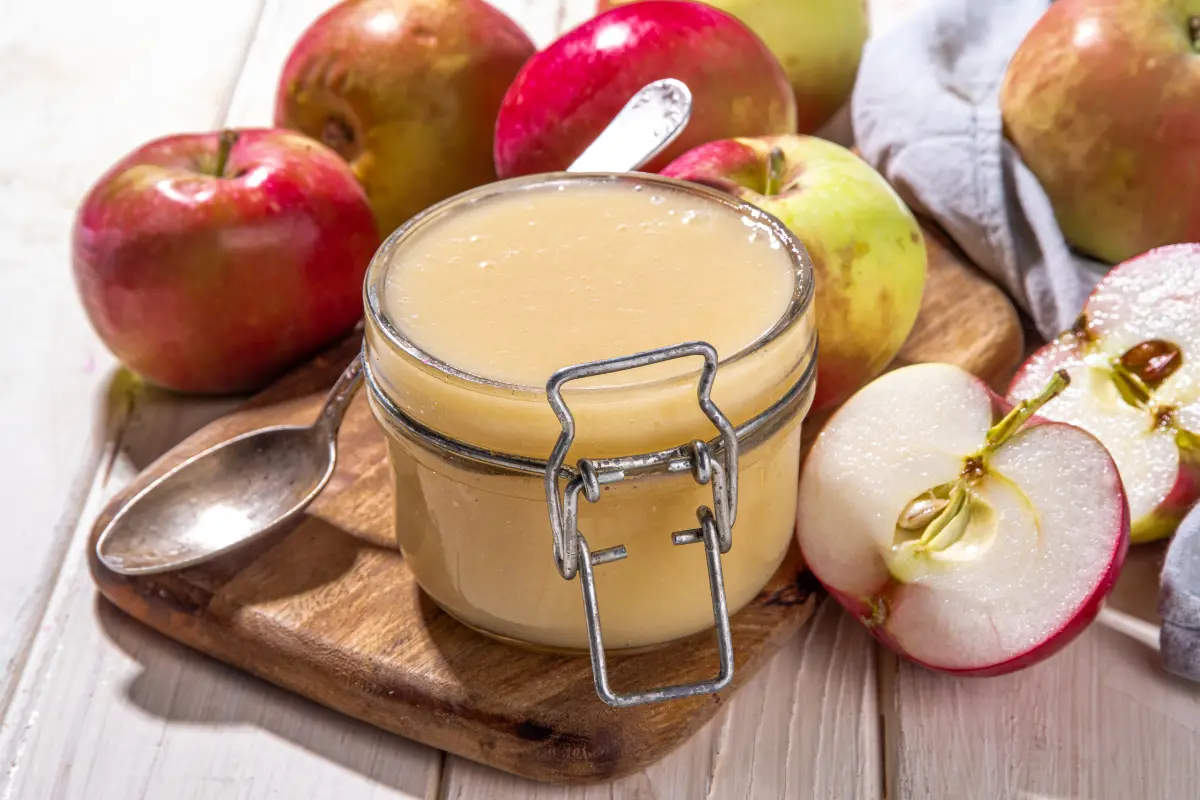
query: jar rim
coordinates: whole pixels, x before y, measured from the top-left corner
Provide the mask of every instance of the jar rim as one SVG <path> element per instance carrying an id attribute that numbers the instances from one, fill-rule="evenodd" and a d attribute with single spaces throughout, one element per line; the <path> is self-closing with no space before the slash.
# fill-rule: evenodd
<path id="1" fill-rule="evenodd" d="M 427 366 L 463 382 L 516 395 L 545 395 L 545 387 L 511 383 L 482 376 L 457 367 L 422 348 L 400 330 L 385 313 L 382 303 L 382 287 L 394 254 L 409 239 L 461 205 L 470 205 L 502 194 L 565 183 L 596 182 L 659 186 L 714 201 L 767 226 L 785 248 L 792 263 L 793 293 L 786 309 L 772 327 L 730 356 L 718 359 L 719 367 L 731 364 L 749 356 L 782 336 L 803 318 L 812 304 L 814 289 L 813 269 L 810 255 L 801 241 L 779 219 L 758 207 L 715 189 L 703 185 L 649 173 L 581 172 L 549 172 L 500 180 L 465 191 L 433 205 L 409 219 L 387 237 L 371 259 L 364 282 L 364 305 L 368 319 L 392 346 Z M 636 384 L 580 386 L 571 390 L 590 394 L 633 389 L 651 389 L 656 385 L 695 379 L 701 370 L 697 369 Z"/>

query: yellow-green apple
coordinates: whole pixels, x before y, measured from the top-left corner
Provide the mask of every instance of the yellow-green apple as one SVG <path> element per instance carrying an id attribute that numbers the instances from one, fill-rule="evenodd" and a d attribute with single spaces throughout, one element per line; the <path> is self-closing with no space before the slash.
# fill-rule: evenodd
<path id="1" fill-rule="evenodd" d="M 801 468 L 796 535 L 808 567 L 837 600 L 885 644 L 911 660 L 936 670 L 979 676 L 1011 672 L 1044 659 L 1071 641 L 1093 620 L 1116 580 L 1129 546 L 1129 510 L 1117 468 L 1102 443 L 1081 428 L 1036 417 L 1034 413 L 1069 381 L 1065 374 L 1054 374 L 1030 401 L 1011 408 L 982 381 L 956 365 L 919 363 L 890 372 L 861 389 L 836 412 L 816 439 Z"/>
<path id="2" fill-rule="evenodd" d="M 417 212 L 450 196 L 496 179 L 491 150 L 496 116 L 508 86 L 535 48 L 515 22 L 483 0 L 346 0 L 325 13 L 299 38 L 286 63 L 277 90 L 275 120 L 277 126 L 297 129 L 329 145 L 349 162 L 371 201 L 381 236 L 386 236 Z"/>
<path id="3" fill-rule="evenodd" d="M 1069 389 L 1043 409 L 1042 415 L 1086 428 L 1104 443 L 1114 457 L 1130 499 L 1133 541 L 1140 542 L 1168 536 L 1200 498 L 1200 244 L 1181 244 L 1156 249 L 1116 266 L 1097 284 L 1074 328 L 1036 352 L 1018 371 L 1007 395 L 1014 402 L 1029 397 L 1052 371 L 1066 370 L 1073 380 Z"/>
<path id="4" fill-rule="evenodd" d="M 844 104 L 851 94 L 868 31 L 867 8 L 861 0 L 710 0 L 703 1 L 738 18 L 760 37 L 783 65 L 796 97 L 798 113 L 798 132 L 805 133 L 816 131 Z M 598 10 L 602 12 L 611 8 L 642 0 L 598 0 Z"/>
<path id="5" fill-rule="evenodd" d="M 100 338 L 117 357 L 146 380 L 170 389 L 198 393 L 224 393 L 257 389 L 299 360 L 350 331 L 362 314 L 361 291 L 365 270 L 379 242 L 366 196 L 342 158 L 321 144 L 293 131 L 254 129 L 170 136 L 147 143 L 117 162 L 92 186 L 77 210 L 72 237 L 73 270 L 83 305 Z"/>
<path id="6" fill-rule="evenodd" d="M 1006 133 L 1046 191 L 1066 239 L 1078 249 L 1113 264 L 1160 245 L 1200 241 L 1200 0 L 1057 0 L 1033 26 L 1010 61 L 999 96 Z"/>
<path id="7" fill-rule="evenodd" d="M 815 409 L 827 408 L 839 402 L 882 371 L 901 347 L 915 323 L 924 287 L 927 262 L 923 235 L 912 213 L 887 182 L 862 159 L 839 145 L 814 137 L 795 135 L 722 140 L 693 149 L 665 168 L 662 174 L 715 187 L 757 206 L 777 217 L 799 237 L 811 255 L 815 271 L 817 320 L 820 343 Z"/>
<path id="8" fill-rule="evenodd" d="M 726 137 L 795 132 L 796 104 L 782 67 L 759 38 L 738 20 L 708 5 L 680 0 L 650 0 L 608 11 L 566 33 L 528 61 L 507 92 L 496 123 L 495 164 L 501 178 L 565 169 L 596 137 L 644 85 L 663 78 L 676 78 L 687 85 L 693 96 L 692 116 L 686 128 L 668 148 L 643 168 L 655 172 L 677 156 L 702 143 Z"/>

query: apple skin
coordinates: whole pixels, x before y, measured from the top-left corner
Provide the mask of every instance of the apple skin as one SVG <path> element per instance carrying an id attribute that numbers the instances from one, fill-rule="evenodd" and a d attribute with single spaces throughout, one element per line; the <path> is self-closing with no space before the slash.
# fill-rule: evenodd
<path id="1" fill-rule="evenodd" d="M 814 575 L 823 588 L 848 612 L 863 623 L 873 637 L 886 647 L 910 661 L 932 671 L 964 677 L 992 677 L 1012 673 L 1033 665 L 1054 655 L 1079 636 L 1095 619 L 1115 585 L 1126 557 L 1130 543 L 1129 536 L 1124 536 L 1095 589 L 1063 627 L 1049 638 L 1031 649 L 1009 660 L 982 668 L 961 670 L 948 669 L 927 663 L 908 654 L 884 626 L 870 623 L 871 609 L 863 599 L 844 594 L 822 581 L 819 575 Z M 1121 526 L 1127 531 L 1130 525 L 1129 512 L 1127 503 Z M 880 591 L 880 596 L 888 596 L 886 587 Z M 1026 425 L 1037 424 L 1034 417 Z"/>
<path id="2" fill-rule="evenodd" d="M 1063 627 L 1034 647 L 1006 661 L 975 669 L 949 669 L 927 663 L 908 654 L 885 626 L 871 622 L 872 610 L 866 599 L 844 593 L 828 583 L 809 564 L 809 569 L 820 584 L 845 610 L 861 622 L 875 639 L 892 651 L 929 670 L 962 677 L 991 677 L 1012 673 L 1033 665 L 1052 656 L 1076 639 L 1095 619 L 1115 585 L 1129 549 L 1130 512 L 1128 502 L 1124 499 L 1119 527 L 1122 533 L 1102 576 L 1094 589 Z M 992 400 L 993 420 L 999 422 L 1014 406 L 980 380 L 976 379 L 981 387 Z M 890 580 L 871 594 L 876 597 L 891 599 L 894 590 L 904 585 Z M 1023 430 L 1039 425 L 1067 426 L 1034 414 L 1024 425 Z"/>
<path id="3" fill-rule="evenodd" d="M 231 148 L 223 178 L 215 175 L 220 133 L 181 134 L 151 141 L 120 160 L 93 185 L 78 208 L 72 235 L 72 261 L 76 285 L 89 319 L 106 346 L 134 372 L 158 386 L 189 393 L 230 393 L 258 389 L 303 358 L 349 332 L 362 314 L 361 294 L 365 271 L 379 243 L 369 205 L 353 175 L 337 154 L 315 141 L 289 130 L 243 129 Z"/>
<path id="4" fill-rule="evenodd" d="M 496 117 L 507 87 L 536 48 L 518 25 L 483 0 L 349 0 L 333 7 L 309 27 L 297 42 L 286 63 L 276 92 L 275 125 L 299 130 L 334 148 L 349 162 L 371 201 L 381 237 L 385 237 L 416 213 L 455 194 L 496 180 L 491 143 Z"/>
<path id="5" fill-rule="evenodd" d="M 842 593 L 815 577 L 825 590 L 845 609 L 863 623 L 873 637 L 890 650 L 929 670 L 964 677 L 992 677 L 1012 673 L 1033 665 L 1054 655 L 1079 636 L 1095 619 L 1115 585 L 1128 550 L 1129 542 L 1127 536 L 1114 555 L 1097 587 L 1065 625 L 1048 639 L 1031 649 L 1007 661 L 977 669 L 955 670 L 932 665 L 908 655 L 884 626 L 869 623 L 871 610 L 862 600 Z M 1127 514 L 1123 525 L 1128 528 L 1129 521 Z"/>
<path id="6" fill-rule="evenodd" d="M 829 120 L 848 100 L 854 86 L 863 49 L 868 33 L 868 16 L 865 3 L 849 0 L 702 0 L 739 19 L 758 35 L 781 62 L 792 86 L 798 109 L 798 133 L 813 133 Z M 598 0 L 598 12 L 642 0 Z"/>
<path id="7" fill-rule="evenodd" d="M 704 4 L 682 0 L 649 0 L 607 11 L 568 32 L 529 60 L 509 89 L 496 121 L 495 164 L 501 178 L 566 169 L 643 86 L 657 79 L 676 78 L 689 86 L 694 100 L 691 120 L 676 140 L 642 169 L 653 173 L 692 147 L 726 137 L 795 132 L 796 102 L 782 66 L 757 36 L 730 15 Z"/>
<path id="8" fill-rule="evenodd" d="M 1066 239 L 1078 249 L 1113 264 L 1160 245 L 1200 240 L 1200 61 L 1188 21 L 1200 19 L 1200 0 L 1057 0 L 1035 24 L 1011 59 L 999 96 L 1006 133 L 1046 191 Z"/>
<path id="9" fill-rule="evenodd" d="M 778 218 L 801 240 L 811 255 L 815 271 L 816 311 L 820 348 L 814 412 L 835 406 L 880 373 L 900 349 L 915 323 L 924 287 L 927 263 L 923 234 L 914 216 L 888 183 L 863 160 L 839 145 L 813 137 L 795 135 L 736 139 L 713 142 L 690 151 L 666 167 L 661 174 L 714 187 L 757 206 Z M 777 187 L 766 187 L 769 158 L 776 147 L 782 155 L 782 171 Z"/>

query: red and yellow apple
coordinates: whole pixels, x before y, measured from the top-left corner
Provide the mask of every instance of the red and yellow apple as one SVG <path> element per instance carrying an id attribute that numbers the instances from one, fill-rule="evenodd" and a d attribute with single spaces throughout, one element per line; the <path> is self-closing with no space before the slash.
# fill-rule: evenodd
<path id="1" fill-rule="evenodd" d="M 661 174 L 712 186 L 759 207 L 778 218 L 804 243 L 812 258 L 815 272 L 817 320 L 820 344 L 815 409 L 832 407 L 881 372 L 899 350 L 915 323 L 923 291 L 927 264 L 924 239 L 916 219 L 888 183 L 867 163 L 843 147 L 815 137 L 793 135 L 716 141 L 692 150 L 669 165 Z"/>
<path id="2" fill-rule="evenodd" d="M 1064 369 L 1072 378 L 1070 387 L 1042 410 L 1045 417 L 1083 427 L 1097 437 L 1112 454 L 1128 495 L 1132 519 L 1131 539 L 1136 543 L 1170 536 L 1200 498 L 1200 244 L 1192 243 L 1161 247 L 1122 263 L 1107 273 L 1090 295 L 1074 328 L 1034 353 L 1016 373 L 1007 398 L 1014 403 L 1031 397 L 1051 373 Z"/>
<path id="3" fill-rule="evenodd" d="M 534 46 L 518 25 L 483 0 L 346 0 L 323 15 L 302 35 L 288 58 L 277 90 L 275 124 L 304 132 L 338 151 L 350 164 L 370 199 L 381 236 L 386 236 L 412 216 L 443 199 L 496 179 L 491 150 L 496 117 L 505 92 L 524 62 L 534 53 Z"/>
<path id="4" fill-rule="evenodd" d="M 702 0 L 708 4 L 721 9 L 739 19 L 759 36 L 780 61 L 786 72 L 796 97 L 798 113 L 798 132 L 805 133 L 816 131 L 848 100 L 854 85 L 868 30 L 867 6 L 860 0 Z M 598 0 L 599 11 L 643 0 Z"/>
<path id="5" fill-rule="evenodd" d="M 796 124 L 795 101 L 782 66 L 757 36 L 734 18 L 706 4 L 676 0 L 651 0 L 610 10 L 569 31 L 527 62 L 506 94 L 495 128 L 495 165 L 501 178 L 565 169 L 584 150 L 645 84 L 671 77 L 686 83 L 693 96 L 692 116 L 686 128 L 666 150 L 643 168 L 655 172 L 675 157 L 704 142 L 730 137 L 794 132 Z"/>
<path id="6" fill-rule="evenodd" d="M 155 140 L 128 154 L 100 178 L 79 205 L 72 235 L 73 270 L 83 305 L 100 338 L 121 362 L 150 382 L 174 390 L 199 393 L 224 393 L 258 389 L 296 362 L 350 331 L 362 314 L 362 282 L 368 264 L 379 243 L 367 198 L 347 166 L 336 153 L 297 132 L 274 130 L 244 130 L 239 132 L 183 134 Z"/>
<path id="7" fill-rule="evenodd" d="M 999 95 L 1006 133 L 1047 193 L 1065 237 L 1075 248 L 1113 264 L 1163 244 L 1200 241 L 1200 0 L 1058 0 L 1033 26 L 1011 60 Z"/>
<path id="8" fill-rule="evenodd" d="M 801 468 L 796 534 L 807 565 L 835 599 L 892 650 L 931 669 L 971 676 L 999 675 L 1027 667 L 1054 654 L 1080 634 L 1096 616 L 1119 575 L 1129 544 L 1129 506 L 1117 468 L 1103 443 L 1083 429 L 1037 416 L 1071 381 L 1065 373 L 1055 373 L 1026 400 L 1011 407 L 981 380 L 953 364 L 924 363 L 896 369 L 874 380 L 842 405 L 817 436 Z"/>

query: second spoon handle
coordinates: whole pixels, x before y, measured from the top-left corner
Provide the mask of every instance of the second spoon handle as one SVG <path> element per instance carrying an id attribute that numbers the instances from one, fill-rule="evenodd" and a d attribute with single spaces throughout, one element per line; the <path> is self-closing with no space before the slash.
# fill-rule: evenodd
<path id="1" fill-rule="evenodd" d="M 335 435 L 353 398 L 363 381 L 362 353 L 360 351 L 346 368 L 331 389 L 314 425 L 321 428 L 331 437 Z"/>

